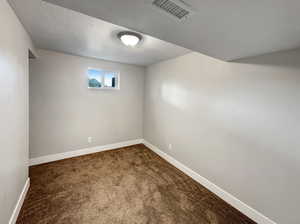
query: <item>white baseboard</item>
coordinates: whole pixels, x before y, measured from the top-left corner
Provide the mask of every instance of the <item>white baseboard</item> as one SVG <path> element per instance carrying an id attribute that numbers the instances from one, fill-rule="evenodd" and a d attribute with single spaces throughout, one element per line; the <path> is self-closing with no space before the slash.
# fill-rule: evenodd
<path id="1" fill-rule="evenodd" d="M 259 224 L 276 224 L 276 223 L 256 210 L 252 208 L 229 193 L 219 187 L 189 168 L 178 161 L 155 146 L 145 140 L 143 140 L 143 144 L 159 155 L 167 161 L 186 174 L 205 187 L 214 193 L 225 201 L 232 206 Z"/>
<path id="2" fill-rule="evenodd" d="M 17 220 L 19 213 L 21 209 L 27 193 L 30 185 L 30 179 L 28 178 L 19 197 L 19 198 L 13 212 L 11 217 L 9 221 L 9 224 L 15 224 Z"/>
<path id="3" fill-rule="evenodd" d="M 50 162 L 78 156 L 94 153 L 108 150 L 120 148 L 128 146 L 142 143 L 144 141 L 141 139 L 138 139 L 134 140 L 127 141 L 111 144 L 100 146 L 99 146 L 72 151 L 56 154 L 49 155 L 30 159 L 30 166 L 35 165 L 46 163 Z"/>

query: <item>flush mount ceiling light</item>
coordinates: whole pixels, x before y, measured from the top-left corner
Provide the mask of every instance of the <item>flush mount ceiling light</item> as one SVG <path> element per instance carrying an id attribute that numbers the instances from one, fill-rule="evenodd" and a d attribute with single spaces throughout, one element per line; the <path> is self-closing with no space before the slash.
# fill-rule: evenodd
<path id="1" fill-rule="evenodd" d="M 118 33 L 117 37 L 121 40 L 124 45 L 132 47 L 136 46 L 142 39 L 142 35 L 139 34 L 134 32 L 129 31 L 125 31 Z"/>

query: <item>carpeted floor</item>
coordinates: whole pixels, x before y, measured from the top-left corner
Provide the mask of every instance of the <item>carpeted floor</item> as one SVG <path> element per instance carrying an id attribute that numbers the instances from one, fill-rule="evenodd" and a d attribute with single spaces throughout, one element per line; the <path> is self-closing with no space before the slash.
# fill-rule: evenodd
<path id="1" fill-rule="evenodd" d="M 46 164 L 30 167 L 31 186 L 24 203 L 17 222 L 19 224 L 101 224 L 251 224 L 255 223 L 206 189 L 161 158 L 143 145 L 137 145 L 129 147 L 68 159 Z"/>

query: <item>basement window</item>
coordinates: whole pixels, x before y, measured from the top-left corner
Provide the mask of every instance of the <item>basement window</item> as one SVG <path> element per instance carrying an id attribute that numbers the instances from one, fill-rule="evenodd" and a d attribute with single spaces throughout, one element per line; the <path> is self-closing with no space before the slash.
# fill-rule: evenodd
<path id="1" fill-rule="evenodd" d="M 100 69 L 89 68 L 87 72 L 88 78 L 88 88 L 91 89 L 119 89 L 119 72 L 106 70 Z"/>

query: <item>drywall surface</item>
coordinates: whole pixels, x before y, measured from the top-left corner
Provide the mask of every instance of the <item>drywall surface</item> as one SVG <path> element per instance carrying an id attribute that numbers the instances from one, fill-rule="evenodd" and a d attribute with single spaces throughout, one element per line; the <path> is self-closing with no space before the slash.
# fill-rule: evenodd
<path id="1" fill-rule="evenodd" d="M 8 223 L 23 188 L 28 177 L 28 88 L 28 48 L 34 53 L 34 48 L 29 36 L 26 32 L 6 0 L 0 0 L 0 19 L 1 23 L 0 44 L 0 146 L 1 150 L 0 163 L 0 223 Z"/>
<path id="2" fill-rule="evenodd" d="M 65 152 L 89 147 L 105 145 L 130 140 L 142 138 L 143 133 L 143 102 L 144 76 L 145 68 L 137 66 L 123 64 L 69 55 L 51 51 L 42 50 L 38 50 L 39 58 L 30 64 L 30 158 L 34 158 L 42 156 Z M 120 90 L 94 90 L 88 89 L 87 83 L 87 70 L 89 67 L 116 71 L 120 71 Z M 88 144 L 88 137 L 92 137 L 92 142 Z"/>
<path id="3" fill-rule="evenodd" d="M 298 211 L 300 200 L 299 192 L 300 186 L 300 118 L 300 50 L 295 50 L 246 59 L 234 62 L 225 62 L 196 53 L 191 53 L 187 55 L 153 65 L 146 69 L 145 90 L 144 138 L 190 168 L 247 204 L 278 223 L 291 224 L 300 223 L 300 215 Z"/>

